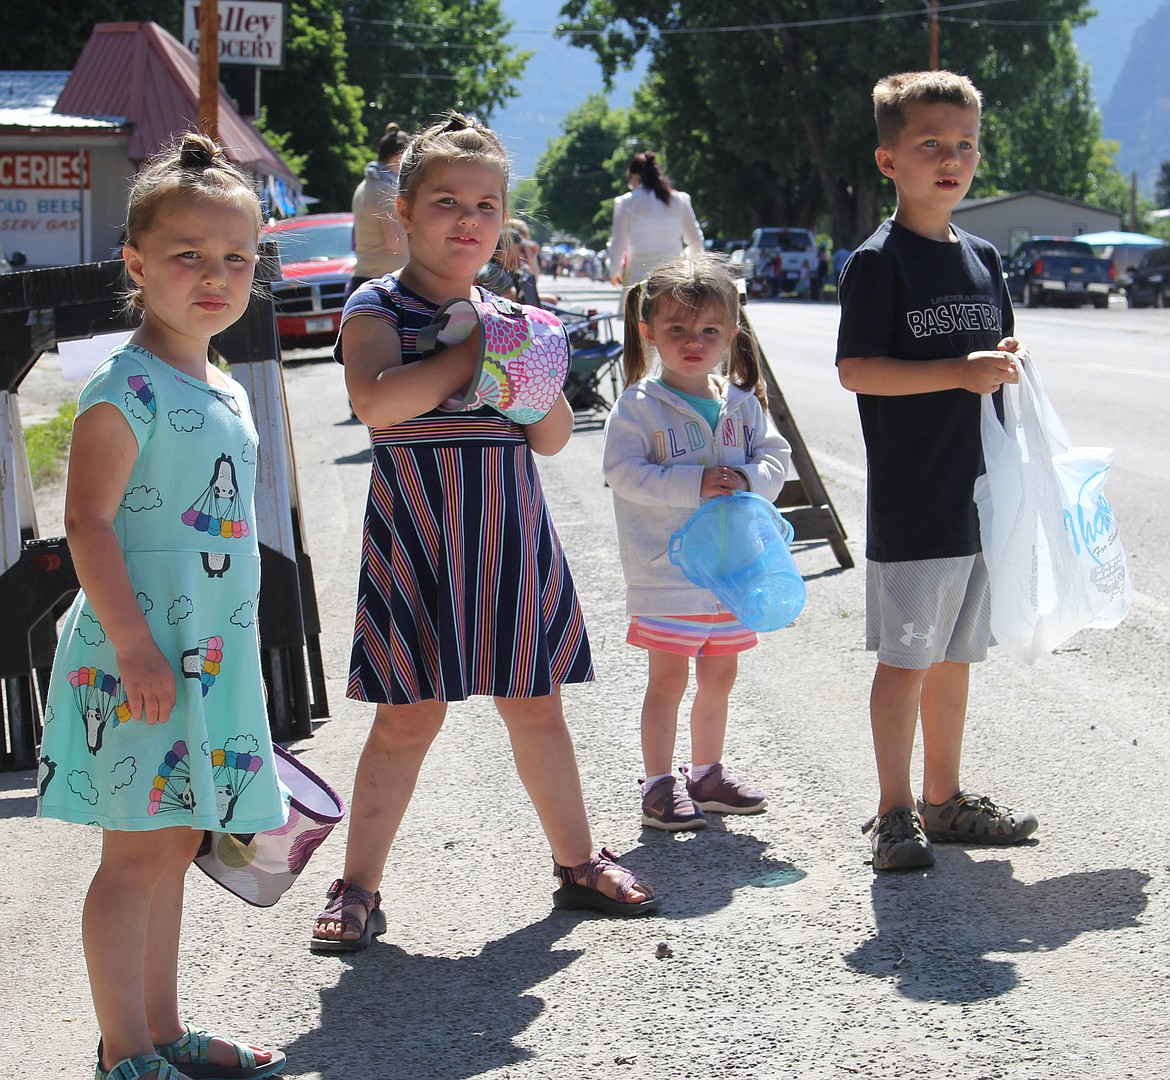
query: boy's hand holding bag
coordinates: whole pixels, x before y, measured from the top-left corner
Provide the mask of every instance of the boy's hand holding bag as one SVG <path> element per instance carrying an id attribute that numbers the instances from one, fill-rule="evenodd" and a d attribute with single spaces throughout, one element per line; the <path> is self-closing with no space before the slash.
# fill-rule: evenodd
<path id="1" fill-rule="evenodd" d="M 1019 386 L 1003 385 L 1004 421 L 1000 424 L 991 394 L 982 396 L 981 430 L 986 473 L 977 479 L 974 492 L 979 515 L 982 546 L 990 580 L 992 633 L 1000 646 L 1026 664 L 1055 649 L 1084 627 L 1113 628 L 1123 620 L 1131 605 L 1131 584 L 1115 518 L 1103 490 L 1113 454 L 1110 448 L 1071 446 L 1068 434 L 1044 392 L 1038 371 L 1026 351 L 1018 354 Z"/>

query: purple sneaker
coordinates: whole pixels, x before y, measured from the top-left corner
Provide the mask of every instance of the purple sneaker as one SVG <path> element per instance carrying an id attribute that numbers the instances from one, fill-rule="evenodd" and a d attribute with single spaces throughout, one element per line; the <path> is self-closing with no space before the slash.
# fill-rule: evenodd
<path id="1" fill-rule="evenodd" d="M 765 810 L 768 804 L 764 793 L 751 787 L 726 770 L 722 764 L 716 764 L 700 781 L 693 781 L 686 766 L 679 767 L 686 780 L 686 790 L 695 805 L 704 811 L 728 814 L 755 814 Z"/>
<path id="2" fill-rule="evenodd" d="M 642 797 L 642 825 L 666 831 L 685 831 L 705 828 L 707 823 L 703 813 L 679 787 L 676 779 L 672 776 L 667 776 L 654 783 Z"/>

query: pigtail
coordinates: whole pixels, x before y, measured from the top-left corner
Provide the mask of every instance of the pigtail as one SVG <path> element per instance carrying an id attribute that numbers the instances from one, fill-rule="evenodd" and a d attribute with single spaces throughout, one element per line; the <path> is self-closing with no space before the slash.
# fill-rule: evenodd
<path id="1" fill-rule="evenodd" d="M 733 339 L 730 346 L 727 367 L 728 378 L 734 385 L 754 394 L 766 412 L 768 407 L 767 389 L 760 346 L 750 324 L 742 315 L 738 321 L 739 331 Z"/>
<path id="2" fill-rule="evenodd" d="M 628 290 L 624 308 L 624 330 L 623 369 L 625 386 L 628 387 L 646 376 L 648 366 L 646 342 L 643 336 L 641 324 L 645 321 L 643 317 L 643 306 L 647 283 L 643 280 Z"/>

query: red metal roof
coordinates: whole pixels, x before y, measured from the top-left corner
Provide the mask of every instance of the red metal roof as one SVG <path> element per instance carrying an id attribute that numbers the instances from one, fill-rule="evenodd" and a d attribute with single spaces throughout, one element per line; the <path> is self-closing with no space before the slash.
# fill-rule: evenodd
<path id="1" fill-rule="evenodd" d="M 132 127 L 128 157 L 138 164 L 169 143 L 175 134 L 198 128 L 199 104 L 199 71 L 197 57 L 154 22 L 97 23 L 56 103 L 54 112 L 62 115 L 125 119 Z M 299 180 L 253 126 L 242 119 L 221 86 L 219 93 L 218 116 L 219 138 L 231 160 L 261 176 L 278 176 L 299 190 Z"/>

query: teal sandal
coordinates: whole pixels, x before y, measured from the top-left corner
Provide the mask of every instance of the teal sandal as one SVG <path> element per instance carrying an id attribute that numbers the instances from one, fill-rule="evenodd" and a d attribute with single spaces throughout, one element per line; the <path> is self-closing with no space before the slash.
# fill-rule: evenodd
<path id="1" fill-rule="evenodd" d="M 285 1054 L 277 1050 L 271 1050 L 271 1061 L 259 1064 L 252 1047 L 227 1037 L 185 1025 L 185 1034 L 169 1045 L 156 1045 L 155 1050 L 164 1060 L 181 1069 L 182 1075 L 192 1080 L 262 1080 L 283 1070 L 287 1062 Z M 214 1039 L 220 1039 L 234 1048 L 238 1061 L 236 1066 L 215 1065 L 209 1061 L 209 1044 Z"/>
<path id="2" fill-rule="evenodd" d="M 155 1072 L 157 1080 L 181 1080 L 182 1074 L 164 1058 L 156 1054 L 144 1055 L 119 1061 L 108 1071 L 102 1070 L 101 1059 L 101 1050 L 99 1045 L 98 1061 L 95 1070 L 95 1080 L 137 1080 Z"/>

